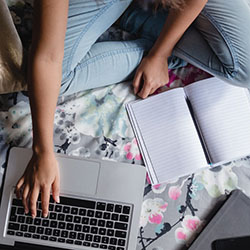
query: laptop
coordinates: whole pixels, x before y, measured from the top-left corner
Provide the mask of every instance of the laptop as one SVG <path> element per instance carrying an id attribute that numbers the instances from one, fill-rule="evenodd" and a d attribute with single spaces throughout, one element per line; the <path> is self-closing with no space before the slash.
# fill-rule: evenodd
<path id="1" fill-rule="evenodd" d="M 54 203 L 51 195 L 49 207 L 49 214 L 47 218 L 43 218 L 41 214 L 41 200 L 39 196 L 37 207 L 37 217 L 33 219 L 30 214 L 25 215 L 21 200 L 17 199 L 14 192 L 16 183 L 24 171 L 32 155 L 32 150 L 23 148 L 11 148 L 3 186 L 0 210 L 0 249 L 23 249 L 27 250 L 46 249 L 85 249 L 132 250 L 136 249 L 137 236 L 139 225 L 139 221 L 145 181 L 145 176 L 146 172 L 144 167 L 134 164 L 118 163 L 113 161 L 73 157 L 60 154 L 56 154 L 60 169 L 61 184 L 60 191 L 60 203 Z"/>

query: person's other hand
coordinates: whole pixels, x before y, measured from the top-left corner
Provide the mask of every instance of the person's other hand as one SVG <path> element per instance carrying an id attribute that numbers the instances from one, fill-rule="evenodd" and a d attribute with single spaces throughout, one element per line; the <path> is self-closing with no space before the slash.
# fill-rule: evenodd
<path id="1" fill-rule="evenodd" d="M 134 93 L 141 97 L 141 98 L 145 98 L 149 95 L 153 94 L 159 87 L 163 86 L 169 82 L 168 67 L 167 59 L 165 57 L 157 56 L 146 56 L 141 62 L 137 70 L 133 81 Z"/>
<path id="2" fill-rule="evenodd" d="M 43 217 L 47 217 L 48 213 L 48 209 L 50 197 L 50 191 L 52 186 L 52 191 L 53 199 L 57 202 L 59 202 L 60 177 L 59 173 L 59 169 L 57 161 L 53 152 L 49 153 L 40 153 L 38 154 L 34 153 L 30 161 L 27 166 L 25 171 L 23 175 L 19 180 L 16 186 L 16 194 L 19 199 L 22 195 L 22 202 L 26 213 L 28 213 L 30 207 L 31 214 L 33 218 L 36 216 L 36 206 L 39 193 L 41 190 L 42 213 Z"/>

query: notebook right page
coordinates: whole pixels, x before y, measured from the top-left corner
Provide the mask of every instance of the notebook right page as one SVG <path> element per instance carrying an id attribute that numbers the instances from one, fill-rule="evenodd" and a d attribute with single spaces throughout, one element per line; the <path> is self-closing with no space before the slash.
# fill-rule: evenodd
<path id="1" fill-rule="evenodd" d="M 247 89 L 234 86 L 219 79 L 214 77 L 197 82 L 185 87 L 185 91 L 190 101 L 196 118 L 213 163 L 232 160 L 232 159 L 250 154 L 250 110 L 249 93 Z"/>

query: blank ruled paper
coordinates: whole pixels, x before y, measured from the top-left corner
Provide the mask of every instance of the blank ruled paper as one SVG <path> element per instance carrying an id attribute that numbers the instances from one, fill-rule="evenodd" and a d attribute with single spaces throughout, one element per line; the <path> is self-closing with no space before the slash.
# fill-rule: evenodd
<path id="1" fill-rule="evenodd" d="M 130 117 L 131 123 L 138 141 L 143 158 L 151 177 L 152 184 L 161 183 L 192 172 L 201 167 L 205 167 L 207 163 L 199 138 L 185 99 L 185 94 L 182 88 L 178 88 L 150 97 L 146 99 L 130 103 L 126 106 Z"/>
<path id="2" fill-rule="evenodd" d="M 189 85 L 184 88 L 192 105 L 194 112 L 195 113 L 210 155 L 214 163 L 232 160 L 232 159 L 250 154 L 250 111 L 249 94 L 248 90 L 243 88 L 234 86 L 224 82 L 216 78 L 211 78 Z"/>

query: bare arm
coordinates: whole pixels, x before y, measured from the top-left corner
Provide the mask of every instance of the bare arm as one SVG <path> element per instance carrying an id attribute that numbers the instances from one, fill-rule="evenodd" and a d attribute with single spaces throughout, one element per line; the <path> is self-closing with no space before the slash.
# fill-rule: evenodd
<path id="1" fill-rule="evenodd" d="M 17 194 L 20 194 L 20 188 L 24 184 L 24 190 L 22 195 L 24 207 L 27 213 L 29 205 L 28 206 L 27 199 L 30 194 L 30 207 L 32 215 L 36 215 L 36 203 L 40 189 L 42 193 L 42 199 L 43 215 L 47 216 L 49 199 L 51 184 L 52 186 L 54 199 L 58 201 L 59 189 L 59 173 L 57 163 L 53 151 L 53 135 L 54 115 L 61 82 L 62 68 L 62 64 L 64 52 L 64 41 L 66 30 L 68 6 L 68 0 L 62 0 L 58 1 L 52 0 L 37 0 L 35 3 L 34 22 L 32 44 L 29 57 L 28 80 L 28 85 L 30 102 L 32 115 L 33 133 L 33 156 L 31 161 L 27 167 L 23 176 L 19 181 L 17 185 Z"/>
<path id="2" fill-rule="evenodd" d="M 182 9 L 170 9 L 170 11 L 163 28 L 158 38 L 153 47 L 150 51 L 147 57 L 144 58 L 137 71 L 133 83 L 134 91 L 137 95 L 141 81 L 145 81 L 141 90 L 138 94 L 140 97 L 145 98 L 150 94 L 151 94 L 158 88 L 164 85 L 169 81 L 168 74 L 168 70 L 167 59 L 171 54 L 174 47 L 186 30 L 191 24 L 199 14 L 206 4 L 207 0 L 186 0 L 184 5 Z"/>

